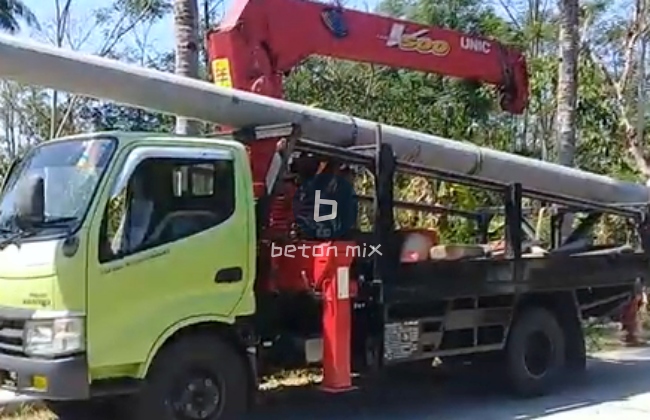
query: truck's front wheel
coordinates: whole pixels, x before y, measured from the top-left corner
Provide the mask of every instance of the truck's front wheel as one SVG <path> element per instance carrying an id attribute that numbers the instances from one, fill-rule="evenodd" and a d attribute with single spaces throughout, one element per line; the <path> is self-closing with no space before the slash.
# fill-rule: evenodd
<path id="1" fill-rule="evenodd" d="M 184 337 L 166 346 L 155 359 L 146 378 L 146 385 L 137 399 L 135 410 L 136 420 L 221 420 L 242 418 L 245 414 L 248 406 L 249 388 L 247 384 L 248 378 L 243 360 L 229 344 L 212 335 L 203 334 Z"/>

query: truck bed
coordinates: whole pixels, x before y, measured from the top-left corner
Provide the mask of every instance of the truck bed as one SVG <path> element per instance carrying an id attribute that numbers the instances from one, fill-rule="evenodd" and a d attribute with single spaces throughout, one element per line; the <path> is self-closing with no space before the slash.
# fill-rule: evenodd
<path id="1" fill-rule="evenodd" d="M 403 263 L 398 266 L 393 279 L 387 279 L 384 285 L 386 303 L 416 300 L 445 299 L 478 296 L 571 290 L 589 287 L 601 287 L 623 285 L 633 285 L 637 278 L 645 278 L 650 268 L 650 260 L 647 255 L 641 252 L 623 252 L 618 248 L 574 255 L 551 254 L 514 260 L 483 258 L 450 261 L 440 260 L 429 260 L 412 263 Z"/>

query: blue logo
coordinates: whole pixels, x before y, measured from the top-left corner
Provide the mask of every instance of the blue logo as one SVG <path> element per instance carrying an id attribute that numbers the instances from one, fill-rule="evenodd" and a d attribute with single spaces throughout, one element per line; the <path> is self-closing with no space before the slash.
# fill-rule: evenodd
<path id="1" fill-rule="evenodd" d="M 325 240 L 335 239 L 340 237 L 357 224 L 358 200 L 353 185 L 347 180 L 342 177 L 329 174 L 321 174 L 303 182 L 294 197 L 293 204 L 294 217 L 297 225 L 303 235 L 310 239 Z"/>

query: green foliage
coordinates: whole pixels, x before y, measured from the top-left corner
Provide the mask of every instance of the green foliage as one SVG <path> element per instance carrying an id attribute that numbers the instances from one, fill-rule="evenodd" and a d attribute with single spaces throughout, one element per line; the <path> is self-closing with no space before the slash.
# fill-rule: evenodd
<path id="1" fill-rule="evenodd" d="M 116 0 L 115 7 L 122 10 L 127 10 L 132 18 L 144 14 L 148 15 L 152 19 L 160 19 L 170 13 L 172 9 L 171 1 L 167 0 Z"/>
<path id="2" fill-rule="evenodd" d="M 20 29 L 20 21 L 22 21 L 28 25 L 33 27 L 38 28 L 39 24 L 37 19 L 33 12 L 28 8 L 22 0 L 0 0 L 0 30 L 1 30 L 11 33 L 17 33 Z"/>
<path id="3" fill-rule="evenodd" d="M 168 14 L 171 10 L 171 3 L 167 0 L 116 0 L 107 6 L 96 9 L 94 13 L 97 23 L 103 24 L 112 22 L 116 23 L 116 16 L 119 16 L 118 21 L 126 20 L 131 22 L 135 21 L 139 21 L 143 19 L 150 20 L 159 20 Z"/>

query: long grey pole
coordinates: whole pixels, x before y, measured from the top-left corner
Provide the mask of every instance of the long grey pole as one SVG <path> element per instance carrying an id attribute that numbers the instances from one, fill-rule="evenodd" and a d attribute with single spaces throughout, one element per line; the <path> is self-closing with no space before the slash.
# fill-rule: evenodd
<path id="1" fill-rule="evenodd" d="M 376 122 L 232 89 L 221 88 L 204 81 L 195 80 L 123 63 L 118 61 L 63 49 L 7 35 L 0 35 L 0 77 L 22 83 L 46 87 L 81 95 L 114 101 L 122 104 L 234 127 L 295 122 L 301 125 L 304 137 L 314 141 L 339 146 L 373 144 Z M 382 128 L 384 141 L 392 145 L 398 158 L 441 170 L 464 174 L 470 173 L 497 182 L 520 182 L 525 188 L 608 204 L 616 203 L 625 204 L 647 203 L 650 197 L 647 186 L 618 180 L 605 176 L 476 146 L 472 144 L 417 132 L 385 124 Z"/>

